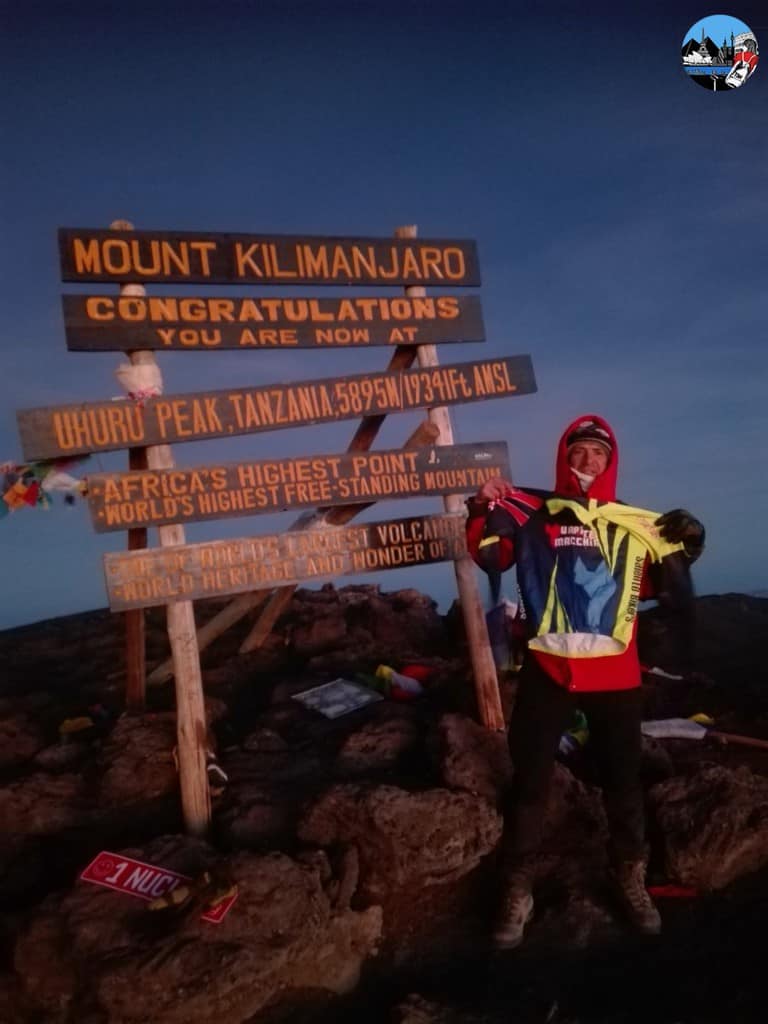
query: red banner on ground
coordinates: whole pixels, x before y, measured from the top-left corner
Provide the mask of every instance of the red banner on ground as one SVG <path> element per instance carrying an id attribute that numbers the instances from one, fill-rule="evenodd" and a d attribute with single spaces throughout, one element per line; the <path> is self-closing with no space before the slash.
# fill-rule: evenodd
<path id="1" fill-rule="evenodd" d="M 110 888 L 149 901 L 165 895 L 177 887 L 180 883 L 191 881 L 190 877 L 168 869 L 162 868 L 106 851 L 102 851 L 81 873 L 80 880 Z M 219 924 L 223 919 L 236 901 L 238 894 L 236 890 L 215 906 L 201 915 L 201 919 L 213 924 Z"/>

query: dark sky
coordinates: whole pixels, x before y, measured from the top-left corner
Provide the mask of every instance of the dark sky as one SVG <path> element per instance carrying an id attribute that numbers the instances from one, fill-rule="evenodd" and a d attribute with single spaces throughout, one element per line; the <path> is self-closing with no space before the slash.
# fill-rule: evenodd
<path id="1" fill-rule="evenodd" d="M 737 92 L 710 93 L 685 80 L 679 50 L 690 25 L 713 11 L 694 4 L 617 4 L 287 3 L 149 4 L 3 4 L 2 117 L 5 146 L 1 174 L 4 399 L 0 416 L 0 461 L 21 459 L 15 409 L 108 398 L 121 392 L 113 376 L 121 355 L 67 353 L 61 315 L 59 274 L 55 232 L 59 226 L 103 227 L 127 217 L 139 228 L 276 233 L 388 236 L 399 224 L 416 223 L 422 236 L 476 238 L 480 255 L 487 344 L 442 347 L 442 362 L 530 352 L 538 381 L 538 394 L 454 409 L 457 441 L 508 440 L 515 480 L 533 487 L 551 484 L 556 439 L 573 415 L 598 411 L 612 422 L 621 443 L 620 497 L 649 508 L 689 507 L 707 524 L 708 550 L 695 570 L 699 593 L 768 589 L 766 446 L 768 191 L 768 71 L 764 66 Z M 100 554 L 124 546 L 121 534 L 95 535 L 84 504 L 68 510 L 58 501 L 50 511 L 23 509 L 0 521 L 6 587 L 0 602 L 0 625 L 7 626 L 105 604 Z M 383 369 L 387 350 L 365 352 L 162 354 L 166 394 Z M 179 465 L 344 450 L 353 423 L 176 447 Z M 288 514 L 191 525 L 188 540 L 281 531 L 293 518 Z M 449 566 L 382 574 L 384 589 L 418 585 L 447 605 L 456 589 Z M 381 504 L 370 520 L 439 509 L 437 499 Z M 415 414 L 390 417 L 379 446 L 398 447 L 418 420 Z M 768 49 L 768 14 L 746 4 L 727 12 L 745 21 Z M 96 469 L 121 469 L 124 454 L 92 459 Z"/>

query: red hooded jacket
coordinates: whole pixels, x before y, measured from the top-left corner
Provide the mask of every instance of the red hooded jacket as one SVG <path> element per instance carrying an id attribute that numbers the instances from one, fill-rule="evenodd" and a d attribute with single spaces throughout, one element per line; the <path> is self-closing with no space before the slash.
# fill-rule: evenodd
<path id="1" fill-rule="evenodd" d="M 588 497 L 604 501 L 616 500 L 616 485 L 618 466 L 618 451 L 615 436 L 609 424 L 600 416 L 586 413 L 570 423 L 561 436 L 557 449 L 555 479 L 555 493 L 568 497 Z M 641 680 L 636 641 L 637 620 L 635 621 L 631 642 L 623 654 L 588 658 L 567 658 L 533 650 L 528 652 L 554 681 L 572 691 L 604 691 L 630 689 L 640 685 Z M 585 420 L 594 422 L 609 434 L 612 446 L 612 453 L 605 471 L 596 477 L 586 492 L 582 491 L 581 485 L 568 463 L 567 454 L 567 439 Z M 467 540 L 470 553 L 480 563 L 477 555 L 485 524 L 486 506 L 479 503 L 469 502 L 470 517 L 467 523 Z M 501 545 L 502 570 L 509 568 L 514 562 L 514 548 L 510 539 L 502 538 Z M 641 590 L 641 599 L 653 598 L 653 590 L 648 578 L 647 563 Z"/>

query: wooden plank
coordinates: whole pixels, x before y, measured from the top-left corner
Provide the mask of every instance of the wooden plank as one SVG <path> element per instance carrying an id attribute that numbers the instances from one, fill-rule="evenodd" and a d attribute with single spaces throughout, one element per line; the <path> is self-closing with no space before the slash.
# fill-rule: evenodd
<path id="1" fill-rule="evenodd" d="M 149 398 L 142 407 L 129 400 L 90 403 L 22 410 L 16 414 L 25 459 L 38 460 L 82 453 L 231 436 L 392 413 L 436 405 L 448 405 L 535 393 L 536 387 L 530 356 L 520 355 L 430 368 L 360 374 L 343 377 Z"/>
<path id="2" fill-rule="evenodd" d="M 504 731 L 505 725 L 496 672 L 489 640 L 483 605 L 480 597 L 474 564 L 465 549 L 453 560 L 461 609 L 467 637 L 480 719 L 485 726 L 494 731 Z M 453 445 L 454 434 L 450 414 L 445 402 L 429 410 L 430 421 L 439 429 L 439 443 L 443 445 Z M 418 347 L 417 356 L 419 364 L 425 368 L 438 367 L 438 356 L 436 348 L 426 345 Z M 465 507 L 461 496 L 454 493 L 444 497 L 444 507 L 447 513 L 464 514 Z M 417 231 L 416 225 L 409 225 L 398 229 L 397 233 L 402 237 L 414 238 Z M 421 295 L 424 289 L 415 287 L 406 290 L 406 294 L 413 296 Z"/>
<path id="3" fill-rule="evenodd" d="M 240 593 L 271 585 L 287 585 L 306 581 L 453 560 L 465 551 L 464 516 L 436 515 L 307 531 L 215 541 L 142 551 L 106 554 L 104 560 L 109 603 L 113 611 L 177 602 L 186 606 L 192 600 L 229 593 Z"/>
<path id="4" fill-rule="evenodd" d="M 69 294 L 62 297 L 67 346 L 70 351 L 147 350 L 173 350 L 207 352 L 227 349 L 258 350 L 281 348 L 359 348 L 405 344 L 480 342 L 485 339 L 480 299 L 476 296 L 442 296 L 413 300 L 406 297 L 350 297 L 334 298 L 170 296 L 143 297 Z"/>
<path id="5" fill-rule="evenodd" d="M 59 239 L 62 279 L 66 281 L 222 283 L 255 284 L 346 284 L 388 286 L 425 283 L 445 287 L 480 285 L 476 245 L 472 240 L 440 239 L 400 240 L 387 238 L 238 234 L 201 232 L 135 231 L 128 238 L 124 233 L 83 228 L 60 228 Z"/>
<path id="6" fill-rule="evenodd" d="M 206 760 L 207 730 L 200 661 L 196 643 L 196 628 L 192 601 L 179 601 L 167 606 L 166 617 L 175 675 L 177 749 L 182 809 L 186 831 L 195 836 L 204 837 L 210 823 L 211 809 Z M 156 471 L 174 467 L 173 454 L 168 444 L 148 447 L 143 456 L 149 469 Z M 184 528 L 178 524 L 158 527 L 159 543 L 164 547 L 185 544 Z M 129 356 L 133 365 L 156 365 L 154 354 L 146 351 L 135 351 Z M 129 284 L 122 287 L 123 294 L 142 295 L 144 290 L 142 284 Z M 119 232 L 131 232 L 134 225 L 126 221 L 117 221 L 110 226 Z M 136 551 L 137 556 L 144 557 L 144 551 Z"/>
<path id="7" fill-rule="evenodd" d="M 133 713 L 144 712 L 146 704 L 146 635 L 145 614 L 143 609 L 131 609 L 125 613 L 126 659 L 126 676 L 125 695 L 126 709 Z M 141 550 L 147 548 L 147 529 L 142 527 L 128 529 L 128 550 Z M 146 451 L 141 447 L 129 450 L 129 466 L 132 471 L 146 470 L 147 465 Z"/>
<path id="8" fill-rule="evenodd" d="M 345 505 L 383 499 L 432 496 L 450 493 L 474 493 L 491 477 L 511 475 L 505 441 L 480 444 L 323 455 L 200 466 L 190 469 L 92 474 L 88 476 L 88 499 L 93 525 L 98 533 L 167 523 L 197 521 L 267 513 L 293 508 Z"/>

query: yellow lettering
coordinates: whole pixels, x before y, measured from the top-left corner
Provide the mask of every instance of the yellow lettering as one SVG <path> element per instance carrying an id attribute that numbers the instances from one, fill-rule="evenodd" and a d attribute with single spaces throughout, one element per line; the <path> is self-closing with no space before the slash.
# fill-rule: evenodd
<path id="1" fill-rule="evenodd" d="M 94 320 L 114 320 L 114 303 L 112 299 L 104 297 L 89 297 L 86 302 L 86 314 L 89 319 Z"/>
<path id="2" fill-rule="evenodd" d="M 254 252 L 260 248 L 259 243 L 250 244 L 247 249 L 243 249 L 243 243 L 236 241 L 235 246 L 236 276 L 241 278 L 250 276 L 263 277 L 264 275 L 262 269 L 254 262 L 253 257 Z"/>
<path id="3" fill-rule="evenodd" d="M 89 273 L 101 274 L 101 267 L 99 243 L 96 239 L 91 239 L 86 246 L 80 238 L 73 238 L 73 252 L 76 270 L 78 274 Z"/>

